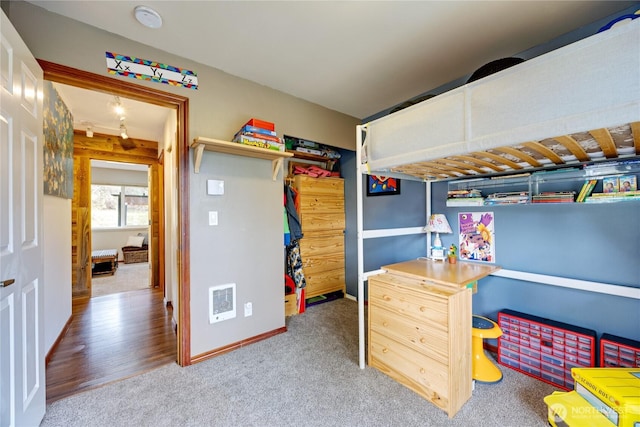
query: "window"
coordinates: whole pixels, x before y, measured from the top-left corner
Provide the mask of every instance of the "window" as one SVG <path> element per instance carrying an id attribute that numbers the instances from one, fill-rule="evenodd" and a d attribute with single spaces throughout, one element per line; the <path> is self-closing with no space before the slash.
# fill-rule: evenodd
<path id="1" fill-rule="evenodd" d="M 111 228 L 133 226 L 147 226 L 149 222 L 148 188 L 140 186 L 96 185 L 92 185 L 92 192 L 91 196 L 92 204 L 92 228 Z"/>

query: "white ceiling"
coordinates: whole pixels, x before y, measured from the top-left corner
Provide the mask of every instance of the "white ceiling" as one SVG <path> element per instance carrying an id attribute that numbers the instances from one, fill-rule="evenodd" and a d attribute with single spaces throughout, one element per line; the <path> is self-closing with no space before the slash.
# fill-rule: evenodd
<path id="1" fill-rule="evenodd" d="M 48 10 L 122 36 L 230 73 L 343 113 L 362 119 L 457 79 L 464 78 L 484 64 L 496 59 L 512 56 L 618 12 L 639 2 L 631 1 L 241 1 L 86 1 L 29 1 Z M 150 6 L 163 17 L 163 26 L 159 29 L 145 28 L 134 19 L 133 8 L 140 4 Z M 71 106 L 75 115 L 84 116 L 83 107 L 86 101 Z"/>

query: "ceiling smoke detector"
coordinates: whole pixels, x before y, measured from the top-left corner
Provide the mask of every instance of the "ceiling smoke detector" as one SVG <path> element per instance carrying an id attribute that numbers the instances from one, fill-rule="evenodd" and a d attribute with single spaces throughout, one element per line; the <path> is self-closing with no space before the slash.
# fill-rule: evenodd
<path id="1" fill-rule="evenodd" d="M 156 29 L 162 27 L 162 17 L 154 10 L 149 7 L 140 5 L 134 8 L 134 15 L 137 21 L 143 25 L 149 28 Z"/>

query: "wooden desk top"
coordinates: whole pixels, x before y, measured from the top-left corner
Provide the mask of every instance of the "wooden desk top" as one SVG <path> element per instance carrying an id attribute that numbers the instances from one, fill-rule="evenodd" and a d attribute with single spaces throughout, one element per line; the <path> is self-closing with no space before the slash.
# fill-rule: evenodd
<path id="1" fill-rule="evenodd" d="M 455 264 L 450 264 L 446 261 L 434 261 L 430 259 L 417 259 L 409 261 L 383 266 L 381 268 L 391 273 L 416 278 L 422 280 L 426 280 L 448 286 L 463 288 L 472 283 L 502 268 L 498 266 L 460 261 Z"/>

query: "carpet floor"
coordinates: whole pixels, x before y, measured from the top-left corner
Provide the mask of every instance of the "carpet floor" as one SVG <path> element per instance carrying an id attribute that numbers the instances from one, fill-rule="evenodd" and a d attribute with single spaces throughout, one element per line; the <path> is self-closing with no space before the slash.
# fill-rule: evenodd
<path id="1" fill-rule="evenodd" d="M 170 364 L 146 373 L 57 401 L 47 406 L 47 412 L 41 426 L 84 426 L 223 426 L 295 427 L 308 426 L 490 426 L 547 427 L 547 410 L 543 398 L 555 391 L 552 386 L 501 366 L 505 378 L 497 384 L 476 384 L 472 397 L 451 420 L 445 412 L 376 369 L 369 367 L 361 370 L 358 365 L 357 303 L 350 299 L 340 299 L 311 307 L 303 314 L 287 318 L 287 332 L 185 368 Z"/>
<path id="2" fill-rule="evenodd" d="M 113 275 L 101 275 L 93 277 L 91 281 L 92 289 L 92 297 L 96 297 L 116 293 L 124 292 L 149 288 L 149 263 L 139 263 L 127 264 L 120 262 L 117 269 Z"/>

